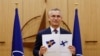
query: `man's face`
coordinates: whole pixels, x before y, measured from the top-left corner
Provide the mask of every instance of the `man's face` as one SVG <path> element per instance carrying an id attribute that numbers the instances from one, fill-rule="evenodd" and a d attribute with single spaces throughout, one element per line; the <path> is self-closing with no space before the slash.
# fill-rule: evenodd
<path id="1" fill-rule="evenodd" d="M 49 14 L 49 21 L 51 25 L 51 26 L 58 27 L 59 26 L 62 19 L 60 12 L 61 11 L 51 11 Z"/>

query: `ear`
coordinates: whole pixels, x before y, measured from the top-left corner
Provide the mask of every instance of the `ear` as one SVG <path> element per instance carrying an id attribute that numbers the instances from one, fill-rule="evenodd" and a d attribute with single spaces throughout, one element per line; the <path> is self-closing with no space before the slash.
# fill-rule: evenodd
<path id="1" fill-rule="evenodd" d="M 48 18 L 48 21 L 50 21 L 50 18 Z"/>
<path id="2" fill-rule="evenodd" d="M 47 17 L 48 21 L 50 21 L 50 16 L 48 14 Z"/>

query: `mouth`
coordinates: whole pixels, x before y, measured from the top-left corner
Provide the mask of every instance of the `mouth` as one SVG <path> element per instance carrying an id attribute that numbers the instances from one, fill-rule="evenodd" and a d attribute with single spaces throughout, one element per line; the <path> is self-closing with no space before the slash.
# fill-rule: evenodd
<path id="1" fill-rule="evenodd" d="M 55 21 L 52 23 L 59 24 L 57 23 L 59 22 Z"/>

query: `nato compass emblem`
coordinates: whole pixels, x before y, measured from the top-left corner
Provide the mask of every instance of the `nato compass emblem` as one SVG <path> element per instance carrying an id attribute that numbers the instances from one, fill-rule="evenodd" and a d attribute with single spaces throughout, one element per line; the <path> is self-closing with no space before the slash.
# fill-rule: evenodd
<path id="1" fill-rule="evenodd" d="M 18 50 L 14 50 L 12 53 L 12 56 L 24 56 L 24 53 L 23 52 Z"/>
<path id="2" fill-rule="evenodd" d="M 76 56 L 84 56 L 81 54 L 76 54 Z"/>
<path id="3" fill-rule="evenodd" d="M 54 40 L 49 40 L 51 41 L 46 41 L 46 45 L 47 44 L 49 48 L 56 43 L 55 42 Z"/>
<path id="4" fill-rule="evenodd" d="M 65 46 L 65 44 L 69 41 L 61 41 L 60 45 Z"/>

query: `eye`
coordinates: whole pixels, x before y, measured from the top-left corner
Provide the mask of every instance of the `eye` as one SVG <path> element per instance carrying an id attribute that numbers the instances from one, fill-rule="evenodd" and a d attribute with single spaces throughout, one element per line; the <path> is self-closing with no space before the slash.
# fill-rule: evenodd
<path id="1" fill-rule="evenodd" d="M 58 15 L 57 15 L 58 18 L 62 16 Z"/>
<path id="2" fill-rule="evenodd" d="M 52 15 L 51 17 L 56 17 L 56 15 Z"/>

